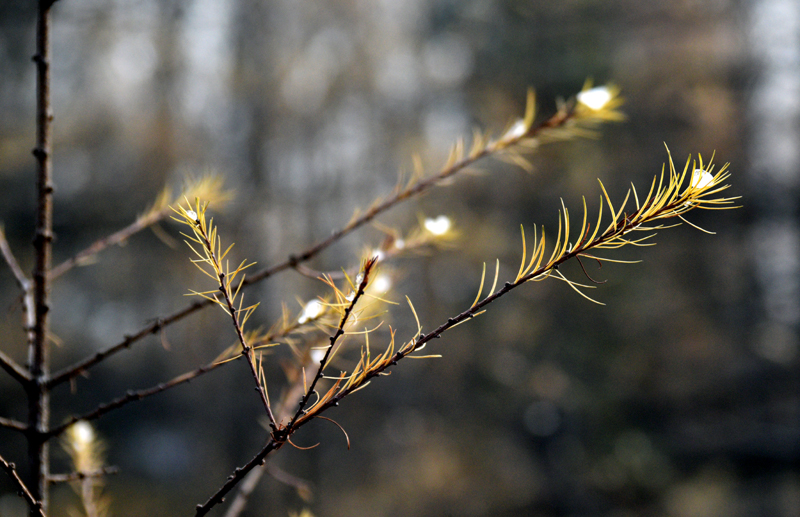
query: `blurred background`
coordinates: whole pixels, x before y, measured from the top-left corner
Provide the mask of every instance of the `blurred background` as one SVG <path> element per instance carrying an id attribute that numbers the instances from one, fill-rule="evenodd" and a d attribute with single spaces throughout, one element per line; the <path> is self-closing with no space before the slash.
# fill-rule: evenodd
<path id="1" fill-rule="evenodd" d="M 330 422 L 313 423 L 295 437 L 297 445 L 322 444 L 313 450 L 281 449 L 242 515 L 285 515 L 308 507 L 316 516 L 793 516 L 800 507 L 800 394 L 798 325 L 800 321 L 800 233 L 797 202 L 800 170 L 800 4 L 792 0 L 635 1 L 425 0 L 60 0 L 53 9 L 53 77 L 56 264 L 136 219 L 165 185 L 178 186 L 185 176 L 217 172 L 237 197 L 223 209 L 211 207 L 224 242 L 235 242 L 234 257 L 267 266 L 303 250 L 347 222 L 354 210 L 389 192 L 416 152 L 431 175 L 442 165 L 450 145 L 475 127 L 499 133 L 523 113 L 527 87 L 536 87 L 541 117 L 553 112 L 557 98 L 574 95 L 588 78 L 621 86 L 628 122 L 603 126 L 599 138 L 547 145 L 532 157 L 532 174 L 494 160 L 379 217 L 379 223 L 407 233 L 423 217 L 448 216 L 460 236 L 452 247 L 384 263 L 393 283 L 387 297 L 401 303 L 386 317 L 404 340 L 413 334 L 413 319 L 403 297 L 412 298 L 424 329 L 431 330 L 473 303 L 483 264 L 500 259 L 501 283 L 514 277 L 521 253 L 519 226 L 545 225 L 553 236 L 561 200 L 578 215 L 582 196 L 597 210 L 600 178 L 617 202 L 632 183 L 644 191 L 667 158 L 665 142 L 681 168 L 690 153 L 732 164 L 731 195 L 742 195 L 740 210 L 691 213 L 690 220 L 717 235 L 706 235 L 686 225 L 657 234 L 657 246 L 606 252 L 610 258 L 643 259 L 638 265 L 586 264 L 594 278 L 608 281 L 590 294 L 606 306 L 592 304 L 555 279 L 522 287 L 427 349 L 443 358 L 405 362 L 327 414 L 347 429 L 352 447 Z M 238 361 L 185 385 L 113 412 L 94 423 L 120 473 L 106 480 L 113 516 L 187 516 L 262 447 L 266 434 L 247 368 Z M 159 226 L 181 246 L 172 248 L 149 229 L 98 256 L 97 263 L 67 272 L 53 287 L 54 370 L 116 343 L 152 320 L 186 306 L 188 289 L 213 289 L 191 264 L 174 223 Z M 34 123 L 34 2 L 7 0 L 0 6 L 0 219 L 24 270 L 31 271 L 35 200 Z M 53 423 L 132 390 L 149 387 L 212 360 L 236 339 L 226 315 L 212 307 L 134 345 L 53 394 Z M 244 301 L 261 303 L 249 325 L 270 327 L 286 303 L 296 315 L 302 302 L 326 291 L 321 283 L 288 271 L 248 289 Z M 25 354 L 18 291 L 8 267 L 0 267 L 2 350 L 23 363 Z M 385 235 L 367 226 L 308 263 L 317 271 L 351 267 Z M 0 375 L 0 415 L 26 420 L 25 394 L 5 375 Z M 0 454 L 22 466 L 26 447 L 18 434 L 0 428 Z M 0 480 L 0 516 L 22 515 L 26 509 L 3 476 Z M 279 365 L 289 349 L 278 347 L 268 356 L 271 394 L 285 383 Z M 68 487 L 58 486 L 52 496 L 55 516 L 79 504 Z M 66 455 L 54 446 L 53 471 L 67 471 Z M 575 263 L 563 271 L 577 282 L 583 276 Z M 375 350 L 385 334 L 371 338 Z"/>

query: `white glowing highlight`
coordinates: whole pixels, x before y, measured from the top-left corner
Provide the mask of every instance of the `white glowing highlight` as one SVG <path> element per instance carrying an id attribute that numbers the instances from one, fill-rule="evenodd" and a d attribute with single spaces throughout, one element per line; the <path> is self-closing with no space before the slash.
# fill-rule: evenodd
<path id="1" fill-rule="evenodd" d="M 373 289 L 381 293 L 385 293 L 390 289 L 392 285 L 391 279 L 388 275 L 382 274 L 375 278 L 372 284 Z"/>
<path id="2" fill-rule="evenodd" d="M 302 313 L 297 321 L 301 324 L 303 324 L 318 317 L 322 312 L 324 308 L 322 304 L 317 300 L 310 300 L 305 306 Z"/>
<path id="3" fill-rule="evenodd" d="M 310 353 L 311 362 L 317 364 L 321 363 L 322 359 L 324 358 L 325 354 L 326 351 L 322 349 L 312 349 Z"/>
<path id="4" fill-rule="evenodd" d="M 197 219 L 197 213 L 192 210 L 188 210 L 186 213 L 191 219 L 196 221 Z"/>
<path id="5" fill-rule="evenodd" d="M 73 442 L 73 446 L 77 449 L 79 449 L 87 446 L 93 442 L 95 438 L 95 433 L 93 427 L 87 421 L 77 421 L 72 427 L 70 433 Z"/>
<path id="6" fill-rule="evenodd" d="M 444 235 L 450 229 L 452 224 L 450 220 L 447 216 L 441 215 L 435 218 L 429 218 L 425 220 L 424 225 L 427 231 L 428 231 L 434 235 L 439 236 Z"/>
<path id="7" fill-rule="evenodd" d="M 520 119 L 513 124 L 503 136 L 501 140 L 510 140 L 522 137 L 526 132 L 528 128 L 524 120 Z"/>
<path id="8" fill-rule="evenodd" d="M 611 92 L 606 86 L 600 86 L 583 91 L 577 94 L 577 101 L 592 110 L 597 111 L 603 109 L 613 97 Z"/>
<path id="9" fill-rule="evenodd" d="M 394 241 L 394 245 L 395 249 L 400 250 L 404 249 L 405 247 L 405 241 L 399 238 Z"/>
<path id="10" fill-rule="evenodd" d="M 707 187 L 713 183 L 713 176 L 708 172 L 702 169 L 695 169 L 692 174 L 691 185 L 692 187 L 701 189 Z"/>

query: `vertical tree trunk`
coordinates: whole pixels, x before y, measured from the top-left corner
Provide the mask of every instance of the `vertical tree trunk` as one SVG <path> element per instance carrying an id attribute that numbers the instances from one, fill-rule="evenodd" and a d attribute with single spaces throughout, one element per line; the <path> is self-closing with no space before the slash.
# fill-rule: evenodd
<path id="1" fill-rule="evenodd" d="M 36 52 L 33 58 L 36 67 L 37 99 L 36 126 L 36 146 L 33 153 L 38 163 L 37 193 L 38 199 L 36 230 L 34 241 L 36 261 L 33 273 L 33 290 L 35 317 L 33 332 L 28 334 L 33 338 L 29 344 L 29 368 L 33 378 L 27 389 L 29 412 L 29 463 L 31 470 L 29 488 L 34 498 L 42 503 L 42 508 L 46 513 L 48 504 L 47 479 L 49 475 L 49 447 L 44 434 L 49 424 L 49 393 L 45 383 L 49 372 L 47 335 L 48 331 L 49 294 L 48 275 L 51 265 L 52 221 L 52 201 L 53 187 L 52 183 L 51 128 L 52 116 L 50 100 L 50 13 L 54 0 L 39 0 L 37 19 Z M 30 515 L 38 515 L 32 507 Z"/>

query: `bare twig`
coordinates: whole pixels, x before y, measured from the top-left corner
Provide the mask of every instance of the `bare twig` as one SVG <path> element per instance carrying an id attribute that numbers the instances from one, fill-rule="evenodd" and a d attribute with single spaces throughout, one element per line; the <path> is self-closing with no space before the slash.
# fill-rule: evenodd
<path id="1" fill-rule="evenodd" d="M 76 266 L 90 259 L 108 247 L 122 243 L 136 233 L 165 218 L 170 212 L 168 207 L 165 207 L 160 210 L 152 212 L 142 217 L 138 218 L 135 222 L 111 235 L 96 241 L 87 248 L 53 268 L 50 272 L 49 278 L 53 280 L 59 277 Z"/>
<path id="2" fill-rule="evenodd" d="M 228 492 L 243 480 L 246 475 L 256 467 L 263 464 L 266 457 L 272 452 L 281 448 L 285 442 L 277 442 L 271 438 L 265 445 L 247 464 L 240 468 L 235 469 L 223 486 L 204 503 L 196 506 L 196 517 L 200 517 L 207 514 L 212 508 L 223 501 Z"/>
<path id="3" fill-rule="evenodd" d="M 12 419 L 0 417 L 0 427 L 16 430 L 23 432 L 23 433 L 28 431 L 28 427 L 25 423 Z"/>
<path id="4" fill-rule="evenodd" d="M 24 386 L 28 384 L 31 380 L 30 372 L 29 374 L 24 368 L 11 358 L 1 351 L 0 352 L 0 367 L 1 367 L 18 382 Z"/>
<path id="5" fill-rule="evenodd" d="M 22 293 L 23 310 L 25 318 L 24 328 L 27 334 L 28 343 L 32 343 L 35 340 L 33 332 L 35 324 L 35 317 L 34 300 L 31 281 L 23 272 L 11 250 L 2 226 L 0 226 L 0 251 L 9 266 Z M 0 356 L 0 363 L 3 363 L 3 356 Z M 19 378 L 15 377 L 18 382 L 22 382 Z"/>
<path id="6" fill-rule="evenodd" d="M 29 290 L 30 282 L 20 267 L 10 247 L 5 234 L 4 229 L 0 225 L 0 251 L 13 274 L 16 280 L 18 285 L 23 292 L 27 292 Z"/>
<path id="7" fill-rule="evenodd" d="M 68 418 L 64 423 L 49 430 L 46 436 L 51 437 L 59 435 L 72 425 L 81 420 L 86 421 L 94 420 L 107 413 L 124 406 L 131 402 L 137 401 L 162 392 L 179 385 L 186 383 L 203 374 L 213 370 L 226 363 L 215 362 L 206 365 L 189 372 L 180 375 L 170 380 L 147 389 L 135 390 L 129 390 L 126 394 L 107 403 L 100 404 L 93 410 L 82 415 L 74 415 Z"/>
<path id="8" fill-rule="evenodd" d="M 149 335 L 158 333 L 170 324 L 175 322 L 205 306 L 204 301 L 197 300 L 182 310 L 175 313 L 165 318 L 158 318 L 135 334 L 125 336 L 122 341 L 104 350 L 99 351 L 94 355 L 78 362 L 53 374 L 47 382 L 47 387 L 51 389 L 61 383 L 66 382 L 79 375 L 89 368 L 101 362 L 108 357 L 116 353 L 129 347 L 134 343 Z"/>
<path id="9" fill-rule="evenodd" d="M 32 515 L 42 517 L 46 517 L 42 502 L 36 500 L 17 473 L 15 464 L 7 462 L 1 455 L 0 457 L 0 465 L 11 479 L 19 495 L 25 500 L 29 507 Z"/>
<path id="10" fill-rule="evenodd" d="M 48 481 L 50 484 L 54 484 L 84 480 L 90 478 L 98 478 L 119 473 L 119 467 L 110 466 L 91 472 L 75 472 L 67 474 L 54 474 L 49 477 Z"/>

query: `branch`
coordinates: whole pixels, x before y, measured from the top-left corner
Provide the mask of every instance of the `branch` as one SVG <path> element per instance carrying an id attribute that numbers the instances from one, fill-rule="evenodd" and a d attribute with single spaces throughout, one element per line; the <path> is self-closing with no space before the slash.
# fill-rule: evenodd
<path id="1" fill-rule="evenodd" d="M 165 218 L 169 212 L 169 208 L 165 207 L 160 210 L 151 212 L 143 217 L 140 218 L 130 225 L 104 238 L 97 240 L 87 248 L 52 269 L 49 276 L 50 280 L 54 280 L 76 266 L 88 260 L 92 257 L 108 247 L 122 243 L 134 234 Z"/>
<path id="2" fill-rule="evenodd" d="M 29 427 L 25 424 L 16 420 L 2 417 L 0 417 L 0 427 L 17 430 L 24 433 L 28 431 Z"/>
<path id="3" fill-rule="evenodd" d="M 55 279 L 75 267 L 87 262 L 94 256 L 110 246 L 121 244 L 137 232 L 149 227 L 166 218 L 171 212 L 169 208 L 170 202 L 177 203 L 184 195 L 192 198 L 196 196 L 222 204 L 226 203 L 231 197 L 231 192 L 222 190 L 222 177 L 207 175 L 202 177 L 193 179 L 187 179 L 179 196 L 172 198 L 170 189 L 166 188 L 161 192 L 152 206 L 147 209 L 132 223 L 126 227 L 104 238 L 97 240 L 87 248 L 50 270 L 50 280 Z"/>
<path id="4" fill-rule="evenodd" d="M 17 494 L 26 501 L 32 513 L 37 514 L 41 517 L 46 517 L 42 503 L 34 498 L 17 473 L 15 464 L 7 462 L 0 455 L 0 465 L 10 478 L 11 478 L 12 482 L 17 490 Z"/>
<path id="5" fill-rule="evenodd" d="M 147 397 L 158 394 L 169 389 L 190 381 L 199 376 L 227 363 L 225 362 L 214 362 L 178 376 L 170 380 L 150 388 L 138 390 L 130 390 L 123 396 L 117 398 L 107 403 L 101 404 L 93 410 L 82 415 L 74 415 L 68 418 L 63 424 L 53 428 L 46 433 L 48 439 L 59 435 L 64 432 L 67 428 L 79 421 L 83 420 L 88 421 L 96 419 L 105 414 L 126 405 L 131 402 L 138 401 Z"/>
<path id="6" fill-rule="evenodd" d="M 19 287 L 23 292 L 27 292 L 30 288 L 30 280 L 25 275 L 18 263 L 9 245 L 2 226 L 0 226 L 0 251 L 13 274 Z"/>
<path id="7" fill-rule="evenodd" d="M 248 475 L 247 474 L 257 466 L 262 465 L 267 455 L 283 446 L 293 432 L 307 421 L 297 424 L 301 417 L 305 415 L 304 411 L 310 397 L 315 391 L 315 387 L 322 375 L 327 361 L 337 341 L 344 333 L 344 328 L 355 306 L 364 293 L 369 280 L 370 272 L 377 261 L 373 258 L 366 262 L 362 272 L 363 276 L 353 297 L 348 306 L 344 310 L 336 331 L 330 338 L 330 344 L 323 358 L 320 362 L 319 367 L 314 379 L 302 398 L 297 411 L 288 425 L 272 432 L 273 436 L 256 456 L 244 466 L 236 469 L 226 482 L 206 503 L 197 506 L 196 517 L 204 515 L 214 506 L 223 501 L 225 495 Z M 236 499 L 242 505 L 246 503 L 247 492 Z M 254 478 L 251 482 L 256 483 L 259 478 Z"/>
<path id="8" fill-rule="evenodd" d="M 362 270 L 362 278 L 354 295 L 348 306 L 344 310 L 336 331 L 333 336 L 329 337 L 330 344 L 326 349 L 325 353 L 319 364 L 316 374 L 311 384 L 306 392 L 303 396 L 296 412 L 287 426 L 287 429 L 291 429 L 301 416 L 305 414 L 305 408 L 310 398 L 315 392 L 316 385 L 322 377 L 329 358 L 334 350 L 335 345 L 337 341 L 345 332 L 344 328 L 357 303 L 364 294 L 370 279 L 370 274 L 378 259 L 374 257 L 367 260 Z"/>
<path id="9" fill-rule="evenodd" d="M 15 361 L 0 350 L 0 367 L 1 367 L 18 382 L 24 386 L 30 383 L 31 379 L 31 374 L 27 371 Z"/>
<path id="10" fill-rule="evenodd" d="M 614 209 L 601 183 L 612 219 L 604 231 L 599 232 L 602 207 L 593 234 L 589 236 L 590 226 L 587 222 L 585 202 L 584 207 L 584 220 L 574 246 L 569 241 L 569 217 L 566 207 L 560 218 L 557 240 L 549 259 L 543 262 L 545 249 L 544 235 L 536 242 L 529 260 L 524 245 L 522 264 L 514 281 L 505 283 L 501 289 L 481 299 L 481 291 L 471 307 L 442 324 L 428 334 L 419 333 L 394 354 L 392 344 L 379 358 L 371 359 L 368 352 L 362 352 L 362 358 L 355 370 L 349 374 L 343 373 L 331 389 L 306 411 L 305 407 L 338 336 L 342 335 L 344 325 L 360 294 L 357 294 L 345 312 L 312 384 L 301 401 L 299 409 L 288 425 L 273 432 L 270 440 L 248 464 L 235 470 L 225 483 L 205 504 L 197 506 L 197 516 L 205 515 L 213 506 L 221 502 L 226 494 L 273 451 L 279 449 L 300 428 L 330 408 L 338 405 L 342 399 L 361 388 L 399 362 L 454 327 L 484 312 L 485 307 L 527 282 L 544 280 L 554 273 L 577 291 L 576 284 L 559 273 L 559 266 L 570 259 L 581 256 L 594 257 L 586 252 L 595 249 L 615 249 L 629 244 L 638 246 L 643 239 L 631 240 L 626 235 L 634 231 L 652 231 L 645 225 L 660 219 L 678 217 L 695 208 L 719 209 L 734 207 L 729 206 L 735 198 L 708 198 L 728 188 L 721 183 L 729 177 L 726 164 L 714 177 L 710 175 L 711 164 L 704 168 L 701 160 L 700 170 L 709 177 L 702 187 L 692 180 L 684 191 L 679 190 L 688 170 L 689 163 L 679 176 L 670 157 L 670 170 L 667 184 L 662 186 L 663 176 L 655 189 L 656 179 L 650 192 L 641 206 L 635 190 L 636 210 L 631 214 L 624 213 L 625 201 L 618 210 Z M 368 262 L 358 293 L 363 293 L 369 266 Z"/>
<path id="11" fill-rule="evenodd" d="M 53 374 L 46 384 L 49 389 L 68 381 L 77 376 L 89 368 L 99 363 L 114 354 L 129 347 L 134 343 L 149 335 L 157 333 L 165 327 L 175 322 L 207 305 L 201 301 L 195 301 L 190 305 L 183 309 L 165 318 L 160 318 L 156 320 L 136 333 L 131 335 L 125 336 L 121 342 L 106 349 L 98 352 L 94 355 L 65 368 Z"/>
<path id="12" fill-rule="evenodd" d="M 49 391 L 44 385 L 49 373 L 49 346 L 48 342 L 50 301 L 48 277 L 52 262 L 53 220 L 52 146 L 51 64 L 51 10 L 54 0 L 38 0 L 36 35 L 36 53 L 33 57 L 36 70 L 36 139 L 33 154 L 38 164 L 36 227 L 33 241 L 35 253 L 35 263 L 32 275 L 33 285 L 29 303 L 26 299 L 26 312 L 32 309 L 28 314 L 28 363 L 31 380 L 25 385 L 28 402 L 28 428 L 35 433 L 28 436 L 28 458 L 31 495 L 29 503 L 33 502 L 30 513 L 43 515 L 47 511 L 49 498 L 46 480 L 49 474 L 49 445 L 40 435 L 49 425 L 50 408 Z"/>
<path id="13" fill-rule="evenodd" d="M 246 474 L 240 484 L 235 498 L 231 503 L 224 517 L 238 517 L 245 508 L 247 504 L 250 495 L 269 466 L 269 463 L 261 468 L 255 469 Z M 304 391 L 304 380 L 300 374 L 297 377 L 287 390 L 285 390 L 281 397 L 281 401 L 277 407 L 276 417 L 280 423 L 284 417 L 289 417 L 288 411 L 290 403 L 293 406 L 296 400 L 300 398 Z M 310 355 L 307 354 L 304 361 L 299 369 L 307 365 L 307 361 L 310 362 Z M 274 476 L 274 471 L 270 471 Z M 301 490 L 300 485 L 297 490 Z"/>
<path id="14" fill-rule="evenodd" d="M 481 159 L 510 152 L 515 146 L 533 148 L 532 142 L 541 137 L 555 138 L 555 132 L 566 127 L 574 121 L 583 119 L 594 120 L 572 107 L 562 107 L 556 114 L 536 126 L 531 126 L 532 114 L 523 131 L 505 136 L 493 142 L 479 141 L 485 144 L 465 157 L 458 159 L 452 159 L 434 176 L 413 182 L 404 188 L 398 188 L 395 193 L 386 199 L 374 205 L 363 214 L 331 234 L 331 236 L 298 253 L 292 255 L 285 261 L 257 271 L 243 280 L 241 288 L 246 288 L 289 269 L 298 269 L 302 274 L 306 272 L 300 266 L 357 229 L 371 222 L 377 217 L 397 205 L 424 193 L 435 186 L 465 170 Z M 213 304 L 210 299 L 195 301 L 190 305 L 169 315 L 157 319 L 155 323 L 147 326 L 131 336 L 126 337 L 124 341 L 55 374 L 48 383 L 48 388 L 69 380 L 108 357 L 128 347 L 142 338 L 159 330 Z M 512 154 L 515 163 L 522 165 L 519 158 Z M 560 134 L 561 140 L 566 137 Z"/>
<path id="15" fill-rule="evenodd" d="M 52 475 L 47 479 L 50 484 L 64 483 L 67 482 L 83 480 L 89 478 L 98 478 L 119 473 L 119 467 L 109 466 L 111 467 L 104 467 L 98 470 L 90 472 L 75 472 L 67 474 L 56 474 Z"/>
<path id="16" fill-rule="evenodd" d="M 0 251 L 9 266 L 22 293 L 23 306 L 23 310 L 25 317 L 25 323 L 24 328 L 27 334 L 28 343 L 32 343 L 34 340 L 33 330 L 35 325 L 35 314 L 33 293 L 31 280 L 27 278 L 18 263 L 8 243 L 2 226 L 0 226 Z M 4 357 L 0 357 L 1 363 Z M 21 382 L 19 378 L 16 379 Z"/>
<path id="17" fill-rule="evenodd" d="M 204 503 L 196 506 L 196 517 L 200 517 L 207 514 L 212 508 L 223 501 L 225 496 L 232 489 L 252 470 L 256 467 L 264 464 L 265 459 L 272 451 L 277 450 L 283 446 L 285 442 L 277 442 L 271 438 L 267 443 L 247 464 L 240 468 L 235 469 L 223 486 Z"/>

